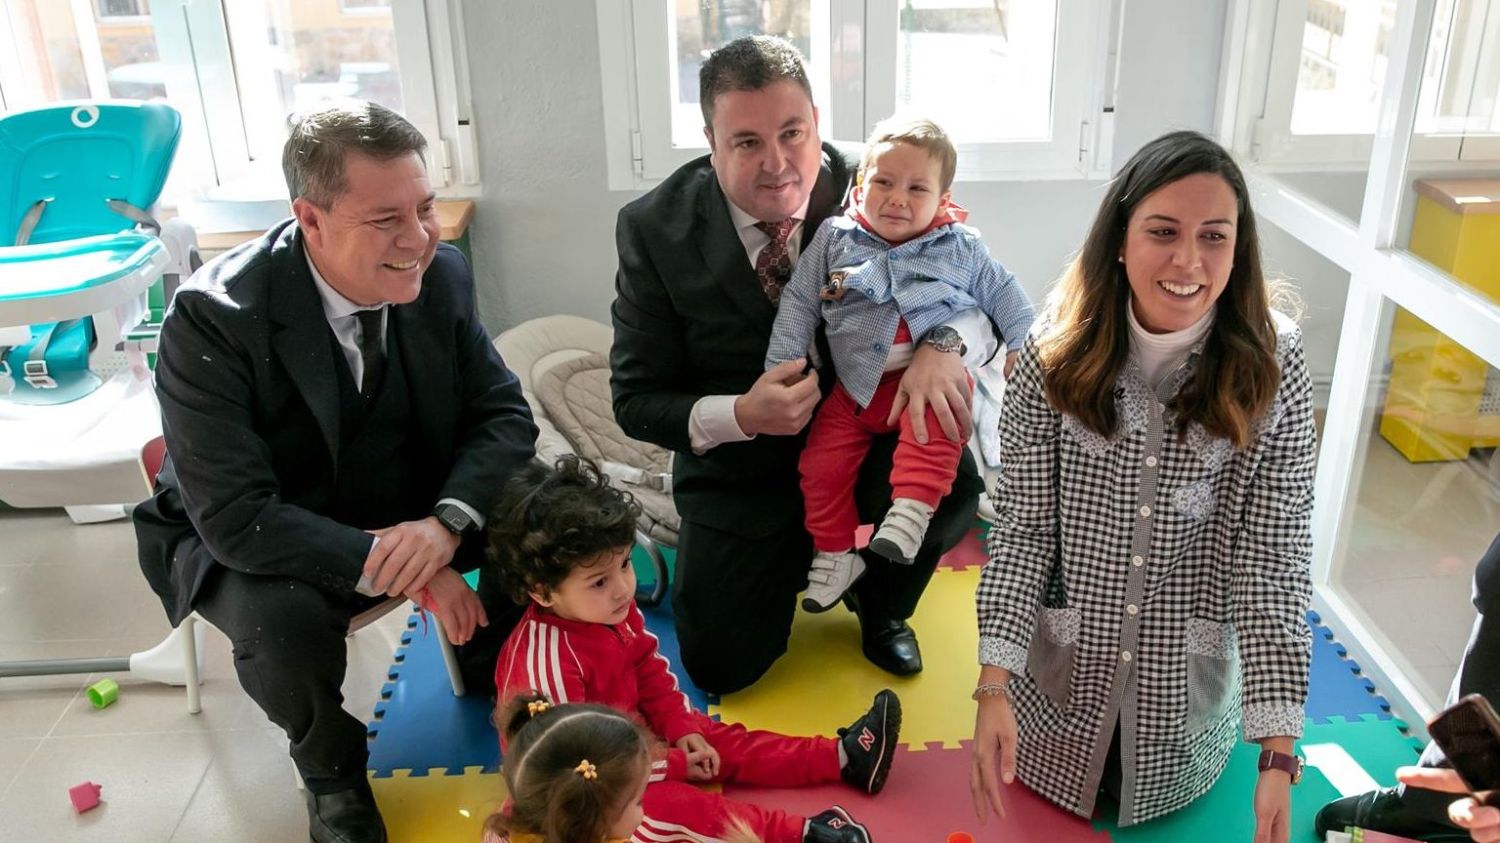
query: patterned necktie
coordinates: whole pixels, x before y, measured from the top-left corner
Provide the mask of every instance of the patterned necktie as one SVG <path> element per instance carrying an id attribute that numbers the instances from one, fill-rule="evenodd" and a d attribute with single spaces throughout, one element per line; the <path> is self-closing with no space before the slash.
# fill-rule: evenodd
<path id="1" fill-rule="evenodd" d="M 363 366 L 361 393 L 368 395 L 383 375 L 384 359 L 384 346 L 382 332 L 382 309 L 356 311 L 355 316 L 359 324 L 358 346 Z"/>
<path id="2" fill-rule="evenodd" d="M 755 266 L 757 278 L 763 290 L 773 305 L 778 304 L 782 289 L 790 278 L 792 266 L 787 244 L 792 231 L 801 220 L 788 218 L 778 223 L 756 222 L 755 226 L 771 238 L 758 255 Z"/>

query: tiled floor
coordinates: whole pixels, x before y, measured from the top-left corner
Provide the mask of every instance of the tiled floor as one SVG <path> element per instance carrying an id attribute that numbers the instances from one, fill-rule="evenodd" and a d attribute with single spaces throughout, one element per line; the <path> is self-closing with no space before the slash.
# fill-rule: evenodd
<path id="1" fill-rule="evenodd" d="M 217 842 L 306 840 L 305 812 L 281 734 L 243 694 L 234 677 L 227 639 L 210 628 L 206 637 L 202 714 L 188 715 L 183 689 L 135 681 L 124 674 L 109 674 L 121 684 L 119 701 L 105 710 L 93 710 L 82 691 L 99 676 L 0 678 L 0 837 L 9 843 L 213 841 Z M 165 615 L 137 569 L 133 534 L 127 521 L 76 527 L 60 510 L 0 511 L 0 660 L 127 655 L 154 646 L 167 632 Z M 344 689 L 349 709 L 368 721 L 405 619 L 396 611 L 352 638 L 350 671 Z M 74 815 L 66 789 L 87 779 L 102 784 L 104 804 L 89 813 Z"/>

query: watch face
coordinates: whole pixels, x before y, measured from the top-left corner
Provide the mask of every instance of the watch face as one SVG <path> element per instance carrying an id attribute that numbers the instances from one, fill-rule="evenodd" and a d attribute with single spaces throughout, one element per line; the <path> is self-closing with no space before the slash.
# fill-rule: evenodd
<path id="1" fill-rule="evenodd" d="M 459 508 L 450 504 L 439 509 L 438 516 L 439 520 L 451 531 L 455 533 L 463 533 L 471 524 L 471 519 Z"/>
<path id="2" fill-rule="evenodd" d="M 929 331 L 923 340 L 940 351 L 945 352 L 958 351 L 962 344 L 962 338 L 956 330 L 948 326 L 938 326 Z"/>

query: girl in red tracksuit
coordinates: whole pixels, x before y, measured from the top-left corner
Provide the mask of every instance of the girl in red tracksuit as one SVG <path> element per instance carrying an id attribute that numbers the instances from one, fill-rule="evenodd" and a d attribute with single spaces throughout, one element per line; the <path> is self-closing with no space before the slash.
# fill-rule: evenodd
<path id="1" fill-rule="evenodd" d="M 552 705 L 544 695 L 534 693 L 516 696 L 495 717 L 508 749 L 502 772 L 510 796 L 502 808 L 487 819 L 482 843 L 626 843 L 685 839 L 697 843 L 705 838 L 665 834 L 656 826 L 641 827 L 646 819 L 643 806 L 651 772 L 650 735 L 623 714 L 606 706 L 591 704 Z M 763 843 L 740 823 L 726 834 L 724 843 Z M 682 782 L 677 787 L 692 788 Z"/>
<path id="2" fill-rule="evenodd" d="M 496 669 L 498 700 L 502 707 L 519 695 L 537 692 L 556 704 L 585 702 L 603 704 L 637 718 L 669 747 L 654 754 L 642 825 L 658 840 L 717 838 L 738 820 L 768 843 L 869 843 L 869 833 L 837 806 L 809 819 L 742 803 L 675 782 L 723 782 L 783 786 L 809 785 L 842 780 L 872 794 L 882 789 L 899 736 L 900 704 L 892 690 L 881 690 L 870 709 L 836 738 L 790 737 L 714 721 L 690 706 L 635 604 L 635 576 L 629 559 L 639 507 L 628 494 L 612 487 L 593 464 L 568 455 L 550 469 L 534 463 L 516 474 L 504 490 L 488 528 L 491 560 L 517 600 L 529 601 L 529 608 L 503 647 Z"/>

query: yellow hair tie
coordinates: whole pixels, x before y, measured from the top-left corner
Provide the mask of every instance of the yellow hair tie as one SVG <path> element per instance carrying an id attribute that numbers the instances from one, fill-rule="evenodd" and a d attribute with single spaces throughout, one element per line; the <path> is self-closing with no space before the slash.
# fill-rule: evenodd
<path id="1" fill-rule="evenodd" d="M 527 708 L 530 715 L 535 716 L 547 710 L 551 707 L 550 703 L 545 700 L 536 700 L 527 703 Z"/>
<path id="2" fill-rule="evenodd" d="M 574 770 L 586 780 L 593 780 L 597 779 L 596 766 L 586 759 L 583 759 Z"/>

